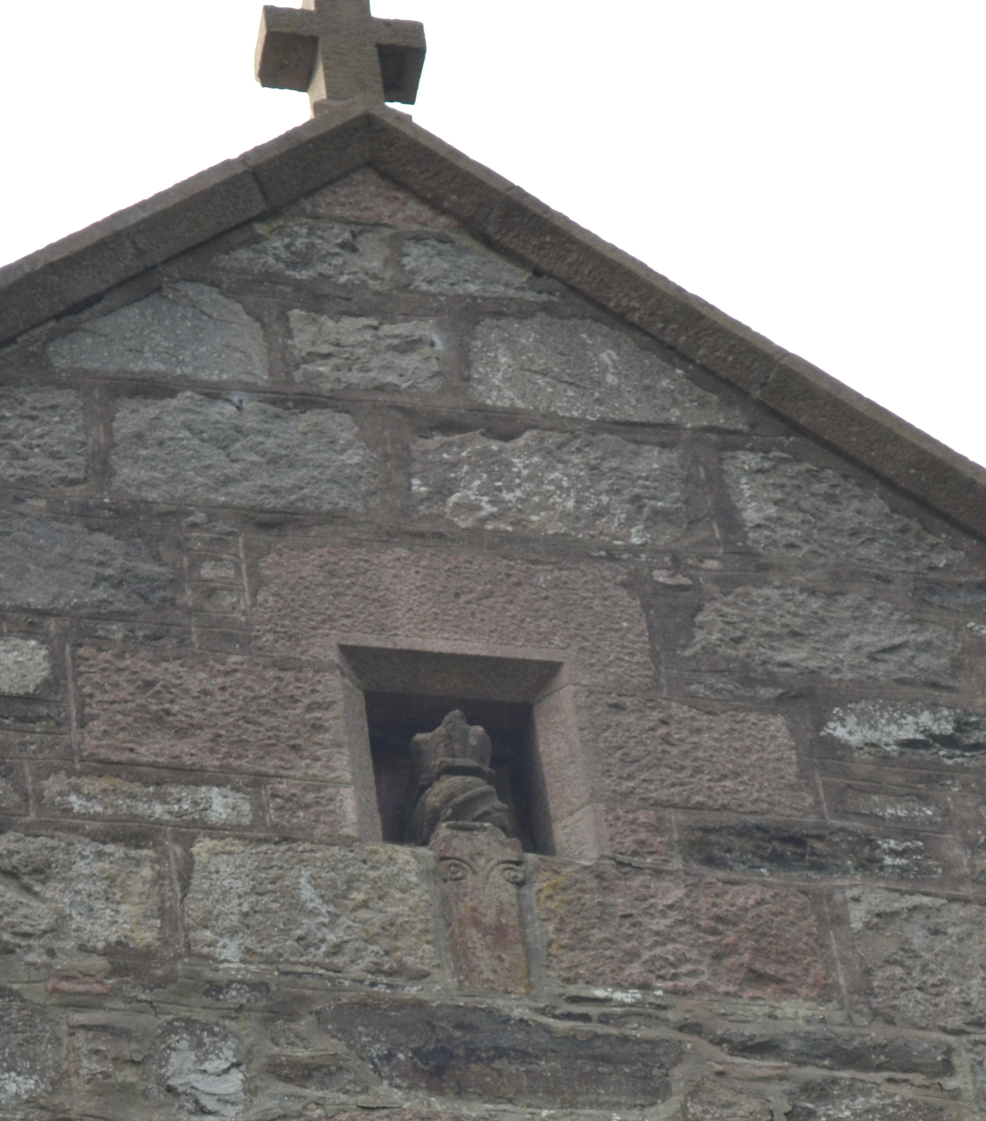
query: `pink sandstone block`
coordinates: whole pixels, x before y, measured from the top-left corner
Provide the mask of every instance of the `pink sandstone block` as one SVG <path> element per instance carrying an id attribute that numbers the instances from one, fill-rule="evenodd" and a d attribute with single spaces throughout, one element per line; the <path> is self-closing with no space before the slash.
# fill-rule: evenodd
<path id="1" fill-rule="evenodd" d="M 443 554 L 422 550 L 323 547 L 300 549 L 277 546 L 262 565 L 263 582 L 254 616 L 256 648 L 275 655 L 327 657 L 336 638 L 356 634 L 413 644 L 425 640 L 490 647 L 555 648 L 562 659 L 574 653 L 581 675 L 610 688 L 644 688 L 654 680 L 645 619 L 639 603 L 621 582 L 625 570 L 617 564 L 596 562 L 541 564 L 476 554 Z"/>
<path id="2" fill-rule="evenodd" d="M 356 840 L 360 836 L 356 797 L 353 787 L 279 780 L 269 782 L 267 787 L 271 824 L 275 832 L 284 831 L 306 839 L 323 840 Z"/>
<path id="3" fill-rule="evenodd" d="M 723 997 L 821 999 L 829 991 L 812 902 L 804 891 L 761 884 L 729 884 L 718 880 L 602 862 L 587 867 L 539 857 L 537 885 L 540 914 L 547 936 L 548 974 L 560 983 L 662 991 L 681 995 L 713 992 Z"/>
<path id="4" fill-rule="evenodd" d="M 615 805 L 645 807 L 656 805 L 752 813 L 796 815 L 812 809 L 814 802 L 807 786 L 798 774 L 795 744 L 782 716 L 737 711 L 711 715 L 680 704 L 625 696 L 586 695 L 579 699 L 588 727 L 582 738 L 593 745 L 605 788 L 605 800 Z"/>
<path id="5" fill-rule="evenodd" d="M 446 229 L 459 228 L 459 223 L 455 219 L 442 213 L 368 167 L 361 167 L 338 181 L 320 189 L 290 205 L 285 211 L 288 215 L 310 218 L 337 219 L 399 227 Z"/>
<path id="6" fill-rule="evenodd" d="M 86 758 L 118 762 L 315 777 L 332 781 L 350 782 L 348 750 L 344 733 L 339 673 L 325 669 L 280 669 L 262 661 L 237 656 L 221 661 L 161 661 L 135 651 L 82 649 L 77 652 L 77 679 L 82 700 L 83 754 Z"/>

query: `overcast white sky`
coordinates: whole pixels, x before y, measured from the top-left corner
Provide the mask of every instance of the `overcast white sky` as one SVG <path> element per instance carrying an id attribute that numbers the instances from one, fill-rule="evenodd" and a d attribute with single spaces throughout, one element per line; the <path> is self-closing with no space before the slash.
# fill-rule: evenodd
<path id="1" fill-rule="evenodd" d="M 986 2 L 976 0 L 609 0 L 374 0 L 373 14 L 423 20 L 429 50 L 414 120 L 656 269 L 981 463 L 986 464 L 986 364 L 980 339 L 986 290 L 986 163 L 982 154 L 986 113 Z M 259 0 L 177 0 L 149 5 L 129 0 L 0 0 L 5 48 L 0 78 L 0 205 L 0 263 L 7 262 L 308 119 L 307 96 L 257 87 L 251 65 L 260 9 Z"/>

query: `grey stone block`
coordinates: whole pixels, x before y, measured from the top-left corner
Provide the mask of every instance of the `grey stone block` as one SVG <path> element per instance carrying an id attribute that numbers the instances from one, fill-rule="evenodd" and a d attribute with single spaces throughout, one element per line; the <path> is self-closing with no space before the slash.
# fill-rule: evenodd
<path id="1" fill-rule="evenodd" d="M 280 220 L 267 224 L 258 224 L 254 227 L 264 239 L 220 257 L 216 262 L 221 266 L 257 273 L 274 273 L 297 279 L 324 278 L 342 284 L 363 284 L 375 288 L 383 287 L 387 279 L 385 231 L 337 222 L 310 220 Z"/>
<path id="2" fill-rule="evenodd" d="M 50 965 L 56 956 L 73 960 L 121 943 L 139 951 L 157 949 L 160 937 L 161 878 L 156 856 L 151 852 L 75 839 L 26 836 L 11 832 L 0 834 L 0 937 L 22 953 L 27 961 Z"/>
<path id="3" fill-rule="evenodd" d="M 401 266 L 411 278 L 411 288 L 423 292 L 462 296 L 545 300 L 555 298 L 528 286 L 533 274 L 527 269 L 519 267 L 483 247 L 465 235 L 455 236 L 450 234 L 445 237 L 417 238 L 406 241 L 401 258 Z"/>
<path id="4" fill-rule="evenodd" d="M 53 1088 L 63 1068 L 64 1048 L 54 1021 L 46 1010 L 31 1002 L 13 989 L 0 986 L 0 1107 L 15 1107 L 46 1096 Z"/>
<path id="5" fill-rule="evenodd" d="M 200 1021 L 185 1017 L 178 1017 L 165 1022 L 157 1033 L 142 1071 L 147 1098 L 154 1102 L 170 1103 L 176 1100 L 186 1114 L 234 1117 L 241 1114 L 247 1102 L 247 1080 L 244 1066 L 250 1055 L 244 1039 L 223 1023 Z"/>
<path id="6" fill-rule="evenodd" d="M 261 328 L 240 305 L 209 286 L 189 281 L 166 285 L 158 293 L 88 323 L 84 327 L 48 345 L 48 354 L 57 367 L 96 370 L 160 373 L 215 382 L 252 383 L 268 380 L 267 350 Z"/>
<path id="7" fill-rule="evenodd" d="M 577 436 L 532 430 L 509 442 L 489 439 L 478 433 L 416 441 L 413 451 L 412 495 L 421 514 L 450 519 L 460 527 L 535 533 L 566 533 L 581 537 L 610 539 L 620 544 L 667 544 L 682 535 L 686 522 L 683 500 L 683 474 L 675 449 L 633 444 L 614 436 Z"/>
<path id="8" fill-rule="evenodd" d="M 871 1083 L 849 1079 L 832 1079 L 823 1081 L 807 1081 L 787 1091 L 787 1108 L 782 1107 L 785 1121 L 956 1121 L 958 1115 L 943 1101 L 935 1101 L 923 1096 L 911 1097 L 894 1092 L 894 1088 L 878 1086 Z"/>
<path id="9" fill-rule="evenodd" d="M 50 675 L 51 663 L 48 648 L 35 640 L 10 636 L 0 638 L 0 694 L 9 695 L 28 695 L 36 691 Z"/>
<path id="10" fill-rule="evenodd" d="M 252 818 L 251 802 L 247 794 L 227 787 L 165 783 L 148 786 L 108 776 L 95 777 L 58 773 L 45 780 L 41 788 L 43 804 L 51 810 L 94 817 L 112 817 L 164 823 L 196 823 L 214 827 L 250 826 Z"/>
<path id="11" fill-rule="evenodd" d="M 965 555 L 926 531 L 915 521 L 892 512 L 876 493 L 868 492 L 836 472 L 796 460 L 785 454 L 742 451 L 723 455 L 723 469 L 729 492 L 745 525 L 749 542 L 760 551 L 789 557 L 841 562 L 850 561 L 892 569 L 925 569 L 967 564 Z"/>
<path id="12" fill-rule="evenodd" d="M 927 895 L 899 893 L 880 888 L 859 886 L 846 890 L 853 943 L 863 963 L 872 991 L 872 1008 L 885 1020 L 896 1025 L 951 1032 L 981 1031 L 986 1018 L 986 908 L 976 904 L 953 901 Z"/>
<path id="13" fill-rule="evenodd" d="M 9 387 L 0 390 L 0 482 L 40 488 L 49 488 L 79 485 L 86 481 L 87 444 L 81 395 L 74 391 L 43 387 L 31 388 Z"/>
<path id="14" fill-rule="evenodd" d="M 375 473 L 374 459 L 349 416 L 324 409 L 301 413 L 253 401 L 236 404 L 186 392 L 167 400 L 132 399 L 120 402 L 114 424 L 115 448 L 111 456 L 116 490 L 156 502 L 192 503 L 314 510 L 366 507 L 372 496 Z"/>
<path id="15" fill-rule="evenodd" d="M 742 587 L 708 602 L 694 621 L 694 642 L 684 655 L 707 663 L 742 664 L 782 673 L 820 673 L 836 679 L 873 678 L 925 685 L 952 686 L 957 683 L 959 645 L 952 633 L 943 627 L 914 621 L 889 603 L 852 594 L 827 594 L 780 587 Z"/>
<path id="16" fill-rule="evenodd" d="M 862 753 L 886 752 L 892 755 L 909 754 L 939 757 L 950 763 L 970 760 L 986 755 L 986 716 L 965 710 L 929 704 L 882 701 L 861 701 L 833 710 L 823 733 Z"/>
<path id="17" fill-rule="evenodd" d="M 623 420 L 691 427 L 707 426 L 743 429 L 747 424 L 739 412 L 691 383 L 683 373 L 637 345 L 628 335 L 588 319 L 555 319 L 542 312 L 530 319 L 488 319 L 480 324 L 471 348 L 471 396 L 482 403 L 591 419 Z"/>
<path id="18" fill-rule="evenodd" d="M 254 844 L 231 840 L 200 840 L 194 847 L 194 871 L 185 902 L 185 918 L 193 953 L 228 963 L 292 964 L 348 975 L 423 978 L 436 969 L 429 894 L 421 882 L 416 859 L 410 851 L 394 846 L 370 845 L 348 848 L 307 844 Z"/>
<path id="19" fill-rule="evenodd" d="M 0 513 L 0 604 L 36 608 L 94 608 L 114 611 L 131 612 L 167 601 L 173 577 L 170 570 L 154 561 L 141 541 L 121 541 L 107 534 L 28 515 Z"/>
<path id="20" fill-rule="evenodd" d="M 346 316 L 336 318 L 293 309 L 288 315 L 292 334 L 291 351 L 298 364 L 295 377 L 303 384 L 326 390 L 343 388 L 364 389 L 391 389 L 429 393 L 438 390 L 442 383 L 438 358 L 443 343 L 432 325 L 422 320 L 383 322 L 373 318 Z"/>
<path id="21" fill-rule="evenodd" d="M 974 580 L 956 584 L 918 583 L 915 588 L 916 595 L 925 602 L 935 606 L 958 612 L 965 612 L 986 616 L 986 580 Z"/>

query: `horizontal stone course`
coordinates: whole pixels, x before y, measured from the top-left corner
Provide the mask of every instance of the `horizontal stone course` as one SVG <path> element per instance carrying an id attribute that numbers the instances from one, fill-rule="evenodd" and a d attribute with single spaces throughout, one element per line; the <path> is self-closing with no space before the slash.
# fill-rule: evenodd
<path id="1" fill-rule="evenodd" d="M 237 302 L 226 297 L 215 288 L 198 283 L 183 281 L 164 285 L 160 292 L 88 322 L 82 327 L 48 345 L 47 352 L 57 368 L 154 373 L 219 383 L 250 384 L 268 380 L 267 350 L 262 329 Z"/>
<path id="2" fill-rule="evenodd" d="M 561 983 L 661 991 L 678 994 L 715 993 L 720 996 L 820 999 L 828 990 L 815 915 L 809 897 L 797 889 L 765 884 L 725 884 L 717 880 L 601 862 L 586 867 L 539 858 L 537 882 L 538 908 L 546 933 L 548 976 Z"/>
<path id="3" fill-rule="evenodd" d="M 892 512 L 878 494 L 866 490 L 831 469 L 817 467 L 783 453 L 727 452 L 722 459 L 726 485 L 745 525 L 748 541 L 758 550 L 787 557 L 864 564 L 890 569 L 914 570 L 959 567 L 967 563 L 966 557 L 946 541 L 929 533 L 918 522 Z"/>
<path id="4" fill-rule="evenodd" d="M 188 391 L 166 400 L 131 399 L 119 402 L 114 423 L 113 484 L 116 491 L 157 502 L 197 503 L 311 510 L 362 509 L 371 501 L 376 473 L 374 459 L 348 415 L 324 409 L 298 412 L 254 401 L 232 402 L 209 399 Z"/>
<path id="5" fill-rule="evenodd" d="M 88 444 L 84 421 L 82 396 L 74 390 L 32 386 L 0 388 L 0 483 L 35 488 L 56 488 L 76 486 L 86 483 Z"/>
<path id="6" fill-rule="evenodd" d="M 226 840 L 201 840 L 193 847 L 194 869 L 185 901 L 185 919 L 193 953 L 226 963 L 298 965 L 351 976 L 384 976 L 417 980 L 433 973 L 437 966 L 432 938 L 430 899 L 412 851 L 397 846 L 367 845 L 350 848 L 295 843 L 275 845 Z"/>
<path id="7" fill-rule="evenodd" d="M 492 440 L 478 433 L 418 440 L 413 449 L 411 494 L 419 513 L 446 518 L 462 528 L 479 528 L 531 534 L 571 534 L 578 537 L 608 539 L 620 544 L 669 544 L 681 535 L 686 524 L 683 496 L 684 475 L 675 449 L 633 444 L 614 436 L 569 435 L 532 430 L 511 441 Z"/>
<path id="8" fill-rule="evenodd" d="M 868 701 L 854 702 L 833 710 L 823 730 L 823 736 L 829 737 L 863 755 L 882 754 L 913 759 L 943 760 L 947 763 L 986 761 L 986 715 L 931 703 Z"/>
<path id="9" fill-rule="evenodd" d="M 739 411 L 691 383 L 683 372 L 638 346 L 630 335 L 588 319 L 561 319 L 541 313 L 530 319 L 486 319 L 479 325 L 471 346 L 470 396 L 483 404 L 545 412 L 588 419 L 605 419 L 687 427 L 707 426 L 743 429 L 747 425 Z"/>

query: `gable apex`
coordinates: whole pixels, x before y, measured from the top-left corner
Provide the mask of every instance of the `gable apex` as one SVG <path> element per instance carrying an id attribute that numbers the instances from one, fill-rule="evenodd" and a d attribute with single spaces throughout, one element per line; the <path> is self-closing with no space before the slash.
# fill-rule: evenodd
<path id="1" fill-rule="evenodd" d="M 238 226 L 265 216 L 367 165 L 453 218 L 492 248 L 558 280 L 749 395 L 788 420 L 977 535 L 986 538 L 986 470 L 805 361 L 788 352 L 575 223 L 413 123 L 407 115 L 380 105 L 347 101 L 273 140 L 216 166 L 0 269 L 0 346 L 43 324 L 92 304 L 107 290 Z"/>

